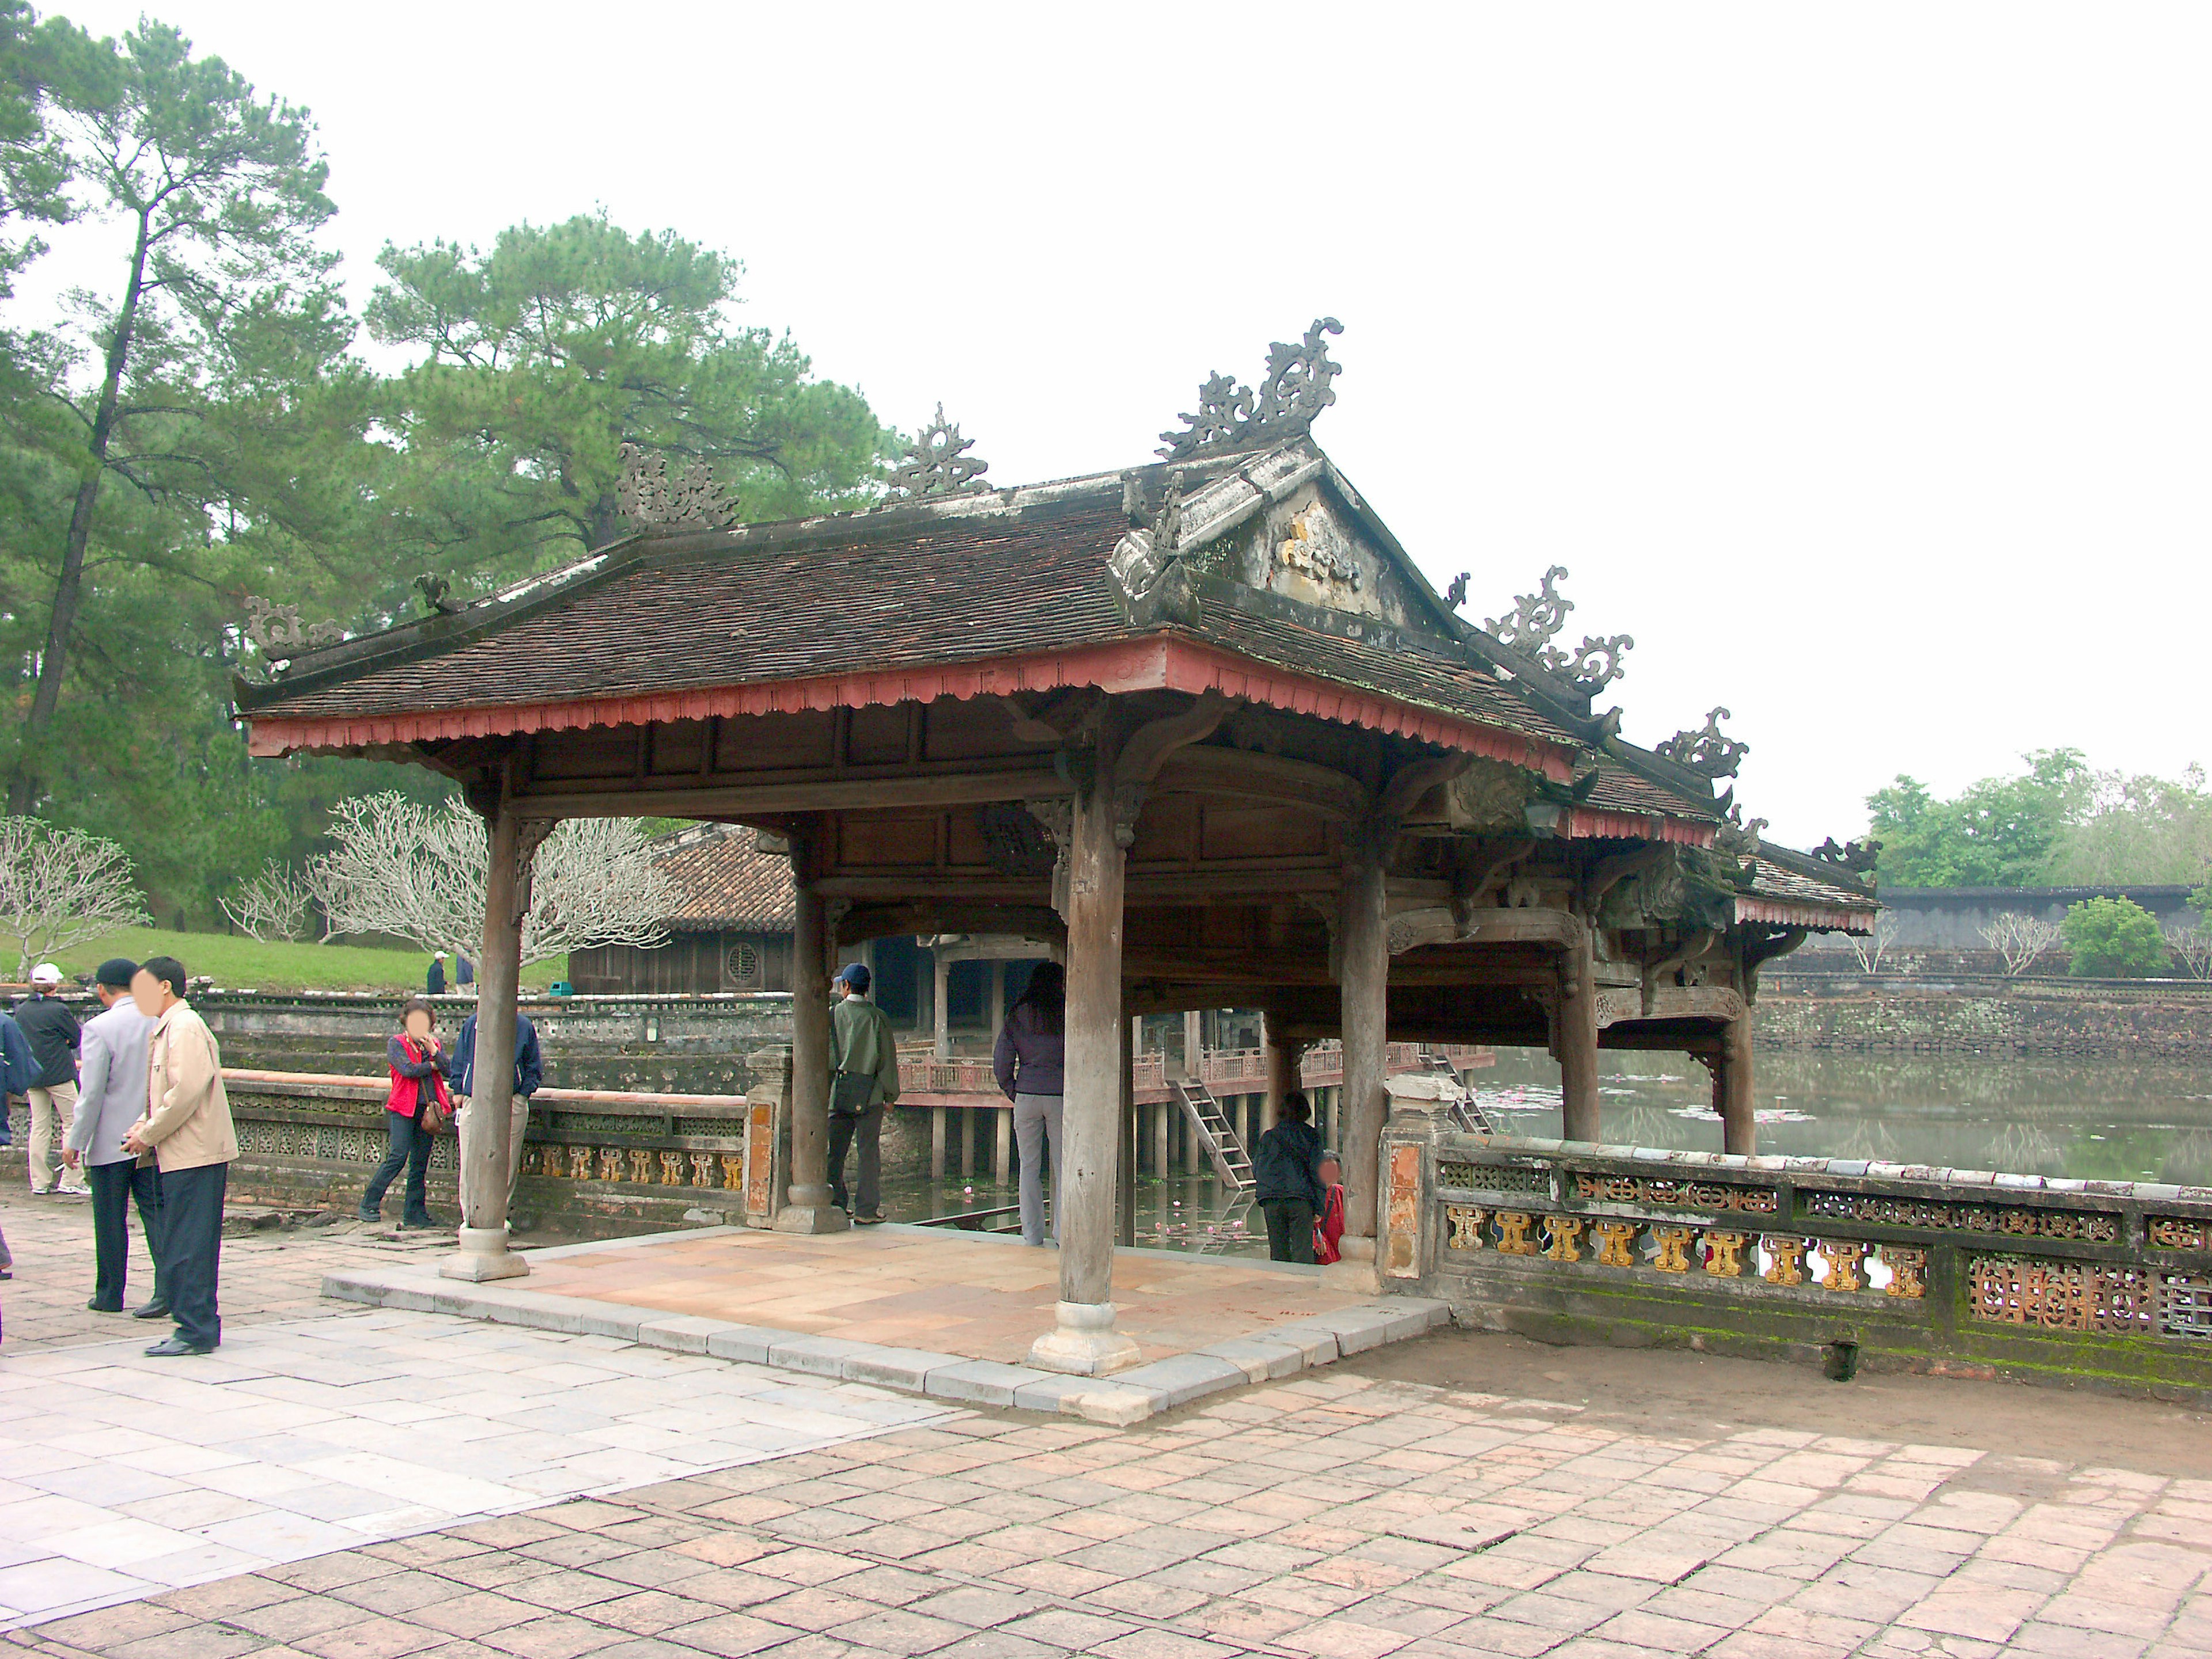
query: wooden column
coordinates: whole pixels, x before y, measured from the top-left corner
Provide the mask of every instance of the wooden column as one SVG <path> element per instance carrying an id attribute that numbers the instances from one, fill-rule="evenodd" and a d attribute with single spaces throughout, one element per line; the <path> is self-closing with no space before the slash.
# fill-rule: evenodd
<path id="1" fill-rule="evenodd" d="M 792 842 L 795 902 L 793 966 L 792 1181 L 787 1203 L 774 1222 L 777 1231 L 811 1234 L 843 1231 L 850 1224 L 847 1215 L 832 1204 L 828 1167 L 830 1020 L 827 963 L 829 945 L 823 902 L 811 878 L 807 846 L 795 836 Z"/>
<path id="2" fill-rule="evenodd" d="M 484 1133 L 471 1133 L 459 1176 L 464 1221 L 458 1234 L 459 1254 L 439 1265 L 441 1276 L 477 1282 L 527 1274 L 527 1261 L 507 1249 L 507 1219 L 509 1159 L 522 1151 L 508 1146 L 516 1041 L 522 923 L 529 902 L 529 864 L 544 829 L 533 824 L 528 832 L 513 811 L 503 782 L 489 822 L 484 917 L 477 963 L 478 1001 L 471 1111 L 488 1114 Z"/>
<path id="3" fill-rule="evenodd" d="M 1164 1178 L 1172 1174 L 1172 1144 L 1173 1120 L 1176 1109 L 1170 1102 L 1158 1102 L 1152 1108 L 1153 1170 L 1157 1177 Z"/>
<path id="4" fill-rule="evenodd" d="M 1202 1079 L 1202 1059 L 1204 1049 L 1202 1011 L 1192 1010 L 1183 1015 L 1183 1061 L 1185 1075 L 1194 1082 Z"/>
<path id="5" fill-rule="evenodd" d="M 994 1043 L 1004 1024 L 1006 1010 L 1006 962 L 994 958 L 989 964 L 989 977 L 987 1036 Z"/>
<path id="6" fill-rule="evenodd" d="M 1016 1173 L 1013 1163 L 1012 1115 L 1011 1108 L 991 1108 L 994 1134 L 994 1173 L 1000 1182 L 1004 1183 L 1013 1182 Z"/>
<path id="7" fill-rule="evenodd" d="M 1343 1076 L 1340 1113 L 1346 1205 L 1346 1237 L 1372 1240 L 1377 1221 L 1379 1139 L 1386 1116 L 1388 987 L 1389 960 L 1385 911 L 1385 872 L 1380 859 L 1356 863 L 1348 870 L 1339 925 Z M 1362 1254 L 1371 1267 L 1371 1243 Z"/>
<path id="8" fill-rule="evenodd" d="M 934 977 L 933 981 L 934 1055 L 940 1060 L 948 1059 L 951 1054 L 949 1016 L 949 977 L 951 965 L 942 949 L 933 947 Z"/>
<path id="9" fill-rule="evenodd" d="M 1116 1179 L 1116 1243 L 1122 1247 L 1133 1246 L 1135 1240 L 1136 1171 L 1139 1132 L 1133 1081 L 1136 1023 L 1125 1018 L 1120 1024 L 1121 1058 L 1118 1072 L 1121 1091 L 1121 1145 Z"/>
<path id="10" fill-rule="evenodd" d="M 1555 1040 L 1561 1078 L 1564 1139 L 1595 1143 L 1600 1138 L 1598 1083 L 1598 1008 L 1593 972 L 1593 951 L 1586 928 L 1575 945 L 1564 953 L 1560 963 Z"/>
<path id="11" fill-rule="evenodd" d="M 1261 1110 L 1261 1133 L 1276 1127 L 1284 1096 L 1300 1088 L 1297 1049 L 1281 1031 L 1276 1020 L 1268 1017 L 1262 1025 L 1267 1061 L 1267 1087 Z"/>
<path id="12" fill-rule="evenodd" d="M 931 1132 L 930 1174 L 933 1180 L 942 1180 L 946 1173 L 946 1108 L 940 1105 L 929 1108 Z"/>
<path id="13" fill-rule="evenodd" d="M 964 1180 L 972 1180 L 975 1172 L 975 1116 L 977 1107 L 960 1108 L 959 1154 L 961 1176 Z"/>
<path id="14" fill-rule="evenodd" d="M 1133 1340 L 1115 1330 L 1112 1292 L 1115 1198 L 1121 1127 L 1123 1001 L 1121 977 L 1125 843 L 1117 822 L 1115 780 L 1109 751 L 1102 753 L 1076 793 L 1065 847 L 1067 939 L 1063 1186 L 1054 1200 L 1060 1239 L 1060 1283 L 1055 1328 L 1034 1344 L 1029 1363 L 1042 1369 L 1082 1375 L 1104 1374 L 1138 1363 L 1141 1354 Z"/>
<path id="15" fill-rule="evenodd" d="M 1723 1121 L 1723 1152 L 1748 1156 L 1755 1154 L 1757 1130 L 1754 1103 L 1752 1019 L 1748 1011 L 1729 1023 L 1723 1036 L 1717 1080 L 1717 1106 Z"/>

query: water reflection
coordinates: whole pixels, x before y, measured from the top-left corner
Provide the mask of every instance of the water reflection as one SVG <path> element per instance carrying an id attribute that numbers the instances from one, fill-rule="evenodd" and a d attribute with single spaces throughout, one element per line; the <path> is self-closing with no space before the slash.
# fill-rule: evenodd
<path id="1" fill-rule="evenodd" d="M 1266 1255 L 1265 1228 L 1248 1194 L 1233 1194 L 1212 1176 L 1180 1176 L 1163 1181 L 1146 1176 L 1138 1182 L 1137 1243 L 1142 1247 L 1227 1255 Z M 1018 1231 L 1016 1188 L 981 1174 L 972 1179 L 896 1177 L 887 1175 L 882 1192 L 885 1213 L 893 1222 L 919 1222 L 934 1217 L 1000 1209 L 1009 1212 L 987 1220 L 985 1226 Z"/>
<path id="2" fill-rule="evenodd" d="M 1757 1097 L 1760 1151 L 2098 1179 L 2145 1179 L 2198 1185 L 2212 1179 L 2212 1084 L 2202 1068 L 2171 1064 L 1766 1053 L 1758 1056 Z M 1607 1140 L 1679 1150 L 1717 1150 L 1720 1132 L 1705 1071 L 1686 1056 L 1661 1054 L 1606 1054 L 1601 1079 L 1603 1133 Z M 1500 1049 L 1496 1068 L 1475 1074 L 1478 1098 L 1509 1131 L 1548 1136 L 1559 1133 L 1557 1066 L 1539 1052 Z"/>
<path id="3" fill-rule="evenodd" d="M 2212 1079 L 2203 1069 L 2172 1064 L 1768 1054 L 1758 1056 L 1757 1104 L 1761 1151 L 2086 1178 L 2212 1184 Z M 1678 1150 L 1718 1150 L 1721 1134 L 1706 1072 L 1686 1054 L 1607 1053 L 1600 1081 L 1603 1132 L 1607 1141 Z M 1143 1178 L 1137 1188 L 1139 1245 L 1232 1255 L 1266 1255 L 1265 1228 L 1248 1201 L 1211 1177 Z M 1479 1102 L 1508 1133 L 1555 1136 L 1561 1133 L 1557 1066 L 1540 1051 L 1499 1049 L 1495 1067 L 1472 1074 Z M 987 1176 L 933 1181 L 886 1169 L 885 1211 L 897 1222 L 1016 1205 L 1015 1187 Z"/>

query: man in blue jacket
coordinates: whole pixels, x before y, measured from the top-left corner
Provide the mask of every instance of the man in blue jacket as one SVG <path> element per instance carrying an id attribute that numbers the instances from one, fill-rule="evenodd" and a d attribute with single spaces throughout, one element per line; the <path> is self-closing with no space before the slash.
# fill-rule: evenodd
<path id="1" fill-rule="evenodd" d="M 508 1205 L 512 1206 L 522 1162 L 532 1097 L 543 1084 L 542 1055 L 534 1026 L 527 1017 L 517 1012 L 514 1074 L 511 1085 L 507 1130 Z M 457 1130 L 462 1139 L 461 1156 L 465 1164 L 469 1146 L 496 1111 L 495 1104 L 481 1112 L 477 1109 L 474 1070 L 477 1016 L 472 1012 L 462 1025 L 455 1039 L 448 1074 L 454 1095 L 464 1097 Z M 487 1079 L 486 1097 L 495 1103 L 497 1091 L 495 1084 Z"/>

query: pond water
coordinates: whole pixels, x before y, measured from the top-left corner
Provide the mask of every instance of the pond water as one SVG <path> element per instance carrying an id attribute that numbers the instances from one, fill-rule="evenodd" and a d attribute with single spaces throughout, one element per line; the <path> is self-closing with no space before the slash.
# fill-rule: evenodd
<path id="1" fill-rule="evenodd" d="M 2212 1184 L 2212 1068 L 2176 1064 L 1769 1053 L 1757 1056 L 1757 1096 L 1760 1151 L 2082 1178 Z M 1602 1133 L 1608 1142 L 1683 1150 L 1719 1150 L 1721 1135 L 1707 1073 L 1686 1054 L 1607 1053 L 1601 1080 Z M 1139 1243 L 1148 1246 L 1236 1255 L 1265 1255 L 1264 1224 L 1211 1179 L 1188 1176 L 1139 1182 Z M 1558 1067 L 1540 1051 L 1501 1048 L 1495 1066 L 1472 1074 L 1479 1102 L 1504 1132 L 1556 1137 L 1561 1130 Z M 984 1176 L 936 1182 L 886 1173 L 885 1208 L 896 1221 L 1015 1204 L 1014 1191 Z"/>

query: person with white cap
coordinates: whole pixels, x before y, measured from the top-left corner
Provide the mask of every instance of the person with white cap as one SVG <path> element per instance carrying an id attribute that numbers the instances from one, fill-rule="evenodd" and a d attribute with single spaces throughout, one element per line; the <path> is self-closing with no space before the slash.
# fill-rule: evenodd
<path id="1" fill-rule="evenodd" d="M 90 1192 L 80 1175 L 64 1169 L 64 1144 L 73 1124 L 77 1091 L 76 1061 L 81 1034 L 74 1012 L 57 995 L 64 976 L 53 963 L 40 963 L 31 970 L 32 994 L 14 1010 L 15 1021 L 31 1047 L 35 1068 L 26 1092 L 30 1105 L 31 1127 L 27 1170 L 33 1194 L 63 1192 L 82 1195 Z"/>

